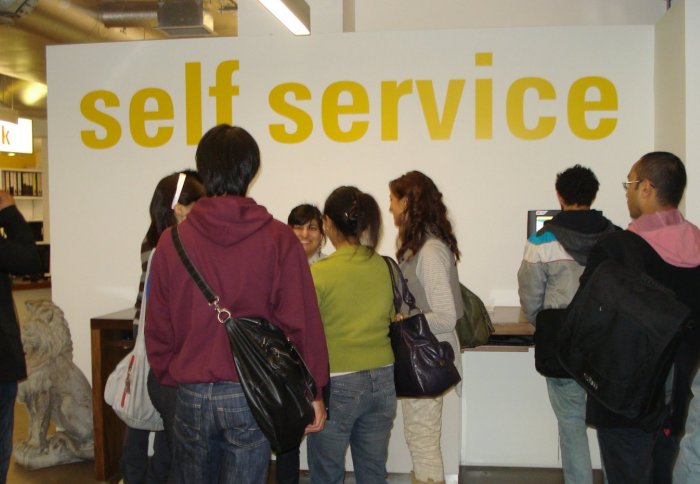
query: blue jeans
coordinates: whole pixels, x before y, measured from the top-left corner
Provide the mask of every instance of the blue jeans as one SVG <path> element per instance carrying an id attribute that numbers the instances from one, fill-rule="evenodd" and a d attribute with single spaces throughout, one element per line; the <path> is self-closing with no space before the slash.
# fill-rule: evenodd
<path id="1" fill-rule="evenodd" d="M 186 384 L 178 386 L 174 434 L 175 445 L 174 456 L 175 482 L 186 484 L 210 484 L 215 483 L 258 484 L 267 482 L 267 473 L 270 456 L 270 445 L 257 424 L 247 404 L 241 385 L 233 382 L 220 382 L 216 383 Z"/>
<path id="2" fill-rule="evenodd" d="M 682 439 L 680 446 L 680 451 L 673 472 L 673 484 L 692 484 L 700 482 L 700 371 L 698 371 L 693 379 L 691 388 L 693 396 L 690 401 L 685 430 L 685 434 Z"/>
<path id="3" fill-rule="evenodd" d="M 389 366 L 332 377 L 328 417 L 324 431 L 307 435 L 308 456 L 311 484 L 334 484 L 343 482 L 345 471 L 345 455 L 348 445 L 350 445 L 356 481 L 363 484 L 386 483 L 386 466 L 390 433 L 396 413 L 397 404 L 393 376 L 393 366 Z"/>
<path id="4" fill-rule="evenodd" d="M 13 435 L 14 409 L 17 392 L 17 382 L 0 382 L 0 484 L 5 484 L 6 480 L 13 448 Z"/>
<path id="5" fill-rule="evenodd" d="M 592 469 L 585 417 L 586 417 L 586 392 L 575 380 L 564 378 L 551 378 L 546 379 L 550 402 L 558 422 L 559 439 L 565 484 L 590 484 L 593 480 Z"/>

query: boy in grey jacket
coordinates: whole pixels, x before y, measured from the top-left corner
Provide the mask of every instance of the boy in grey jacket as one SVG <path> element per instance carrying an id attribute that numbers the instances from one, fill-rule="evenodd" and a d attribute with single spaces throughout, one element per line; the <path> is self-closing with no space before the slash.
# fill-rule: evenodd
<path id="1" fill-rule="evenodd" d="M 529 322 L 535 326 L 538 313 L 544 309 L 566 308 L 579 287 L 579 279 L 585 267 L 588 255 L 599 239 L 618 229 L 602 213 L 590 208 L 600 187 L 595 175 L 590 169 L 577 165 L 557 174 L 555 186 L 557 195 L 562 211 L 528 239 L 518 274 L 520 304 Z M 558 422 L 559 437 L 565 484 L 590 484 L 592 480 L 592 470 L 586 430 L 586 392 L 572 378 L 547 378 L 547 385 L 550 401 Z"/>

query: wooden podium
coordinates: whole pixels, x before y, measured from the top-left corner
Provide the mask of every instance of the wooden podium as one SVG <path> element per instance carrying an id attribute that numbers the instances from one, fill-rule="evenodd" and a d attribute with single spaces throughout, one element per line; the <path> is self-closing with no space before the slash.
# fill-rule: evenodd
<path id="1" fill-rule="evenodd" d="M 100 481 L 106 481 L 119 474 L 119 464 L 122 453 L 125 429 L 125 423 L 119 419 L 104 399 L 104 390 L 107 378 L 119 362 L 133 347 L 132 325 L 135 312 L 134 308 L 124 310 L 90 319 L 91 335 L 93 409 L 94 442 L 95 448 L 95 478 Z"/>

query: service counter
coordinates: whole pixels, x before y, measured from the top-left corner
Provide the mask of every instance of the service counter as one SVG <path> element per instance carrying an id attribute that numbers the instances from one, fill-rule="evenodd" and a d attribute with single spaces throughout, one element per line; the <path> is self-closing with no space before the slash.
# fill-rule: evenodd
<path id="1" fill-rule="evenodd" d="M 534 467 L 561 468 L 561 457 L 559 451 L 557 422 L 549 402 L 545 378 L 535 371 L 533 344 L 501 345 L 500 341 L 495 345 L 488 345 L 468 350 L 462 353 L 463 382 L 460 462 L 462 466 L 489 467 Z M 534 329 L 525 319 L 518 307 L 496 307 L 492 317 L 497 334 L 496 339 L 505 339 L 512 336 L 525 342 L 534 335 Z M 600 459 L 595 432 L 589 429 L 589 445 L 594 468 L 600 468 Z"/>
<path id="2" fill-rule="evenodd" d="M 95 451 L 95 479 L 99 481 L 107 481 L 119 474 L 119 463 L 122 453 L 125 425 L 116 415 L 112 409 L 105 401 L 103 396 L 106 380 L 117 364 L 133 347 L 132 325 L 135 312 L 134 307 L 124 310 L 97 317 L 92 318 L 90 323 L 91 333 L 93 428 Z"/>
<path id="3" fill-rule="evenodd" d="M 456 483 L 460 466 L 497 467 L 561 467 L 558 443 L 557 424 L 548 399 L 545 379 L 534 370 L 533 327 L 524 320 L 519 307 L 496 307 L 492 313 L 495 331 L 493 343 L 464 351 L 461 360 L 463 375 L 461 399 L 453 390 L 444 398 L 442 446 L 447 483 Z M 94 429 L 95 437 L 95 477 L 99 480 L 107 480 L 118 472 L 122 448 L 124 425 L 104 401 L 103 397 L 105 380 L 118 362 L 133 346 L 131 331 L 134 308 L 91 319 Z M 400 403 L 390 441 L 387 469 L 392 473 L 408 473 L 411 469 L 411 460 L 404 440 L 402 411 Z M 589 441 L 594 467 L 601 468 L 595 433 L 589 430 Z M 301 468 L 307 470 L 306 445 L 301 445 Z M 347 468 L 352 469 L 352 462 L 348 451 Z"/>

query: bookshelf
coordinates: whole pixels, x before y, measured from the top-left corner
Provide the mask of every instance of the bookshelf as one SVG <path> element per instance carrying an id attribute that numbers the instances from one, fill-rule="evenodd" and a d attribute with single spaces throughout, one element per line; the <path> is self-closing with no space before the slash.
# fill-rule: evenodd
<path id="1" fill-rule="evenodd" d="M 0 169 L 0 185 L 2 189 L 12 194 L 15 199 L 17 207 L 23 215 L 27 221 L 43 221 L 43 195 L 44 191 L 43 186 L 43 174 L 40 170 L 18 169 Z"/>

